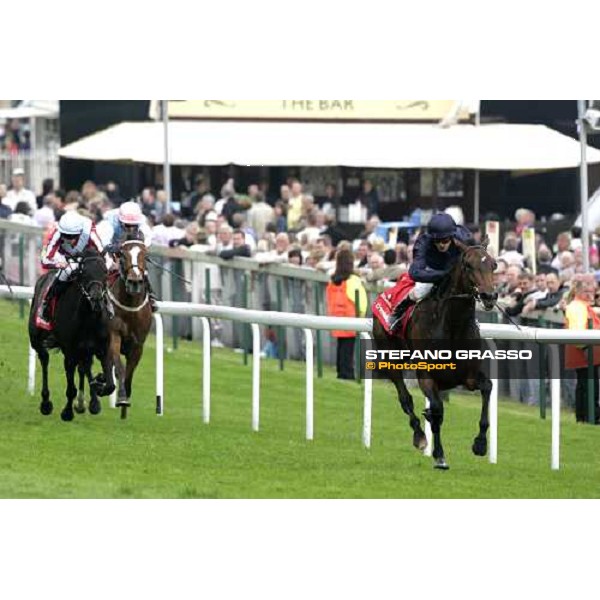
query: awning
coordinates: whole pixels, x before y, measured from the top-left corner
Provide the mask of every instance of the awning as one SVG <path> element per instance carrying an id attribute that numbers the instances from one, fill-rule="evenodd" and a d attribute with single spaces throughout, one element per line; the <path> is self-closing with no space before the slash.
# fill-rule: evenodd
<path id="1" fill-rule="evenodd" d="M 176 121 L 169 123 L 169 160 L 173 165 L 221 165 L 232 164 L 252 166 L 336 166 L 405 169 L 409 168 L 538 171 L 579 167 L 580 147 L 577 141 L 545 126 L 512 124 L 456 125 L 447 128 L 426 124 L 253 122 L 217 121 Z M 161 122 L 124 122 L 60 148 L 59 155 L 66 158 L 102 161 L 162 164 L 164 160 L 164 130 Z M 600 163 L 600 150 L 588 147 L 588 163 Z"/>
<path id="2" fill-rule="evenodd" d="M 58 116 L 59 112 L 59 102 L 51 100 L 26 100 L 21 102 L 18 106 L 11 108 L 0 108 L 0 119 L 19 119 L 39 117 L 50 118 L 54 118 Z"/>

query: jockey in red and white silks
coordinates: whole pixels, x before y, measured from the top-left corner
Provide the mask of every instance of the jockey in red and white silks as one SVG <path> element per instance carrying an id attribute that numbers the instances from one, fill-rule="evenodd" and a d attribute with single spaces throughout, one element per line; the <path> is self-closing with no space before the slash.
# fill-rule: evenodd
<path id="1" fill-rule="evenodd" d="M 102 252 L 103 248 L 102 242 L 97 234 L 92 220 L 73 211 L 69 211 L 62 216 L 56 229 L 42 253 L 41 264 L 46 269 L 60 269 L 58 280 L 65 283 L 69 278 L 79 267 L 78 263 L 68 261 L 69 258 L 75 258 L 81 255 L 86 248 L 95 248 L 98 252 Z"/>

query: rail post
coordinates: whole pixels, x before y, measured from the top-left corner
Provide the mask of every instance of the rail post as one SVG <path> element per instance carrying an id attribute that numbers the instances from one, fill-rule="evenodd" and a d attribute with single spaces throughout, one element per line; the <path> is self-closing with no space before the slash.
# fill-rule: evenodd
<path id="1" fill-rule="evenodd" d="M 591 425 L 595 423 L 595 389 L 598 384 L 595 379 L 594 372 L 594 346 L 590 343 L 587 347 L 587 359 L 588 363 L 587 370 L 587 385 L 588 407 L 588 421 Z M 592 319 L 588 319 L 588 329 L 593 329 L 593 324 Z"/>

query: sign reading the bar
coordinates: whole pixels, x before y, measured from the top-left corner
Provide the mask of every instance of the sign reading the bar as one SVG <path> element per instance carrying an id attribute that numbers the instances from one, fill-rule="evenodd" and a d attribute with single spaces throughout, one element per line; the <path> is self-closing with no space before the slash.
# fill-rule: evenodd
<path id="1" fill-rule="evenodd" d="M 195 118 L 238 119 L 317 119 L 404 121 L 438 121 L 447 116 L 455 106 L 455 100 L 238 100 L 187 100 L 185 101 L 169 101 L 169 117 L 191 119 Z M 459 120 L 468 120 L 469 114 L 465 108 L 459 115 Z"/>

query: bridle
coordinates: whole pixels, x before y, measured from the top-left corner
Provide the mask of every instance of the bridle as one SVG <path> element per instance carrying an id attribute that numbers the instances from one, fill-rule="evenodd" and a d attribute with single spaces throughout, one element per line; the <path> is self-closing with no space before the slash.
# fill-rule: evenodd
<path id="1" fill-rule="evenodd" d="M 89 260 L 103 260 L 99 254 L 99 257 L 93 256 L 72 259 L 81 263 L 81 267 L 75 272 L 75 280 L 82 295 L 90 304 L 94 309 L 94 305 L 97 301 L 101 305 L 107 301 L 107 291 L 106 282 L 101 280 L 93 279 L 85 284 L 85 286 L 81 280 L 83 271 L 83 264 Z M 91 291 L 94 286 L 99 287 L 101 291 L 99 300 L 96 300 L 91 297 Z"/>
<path id="2" fill-rule="evenodd" d="M 132 264 L 127 267 L 124 266 L 124 259 L 123 261 L 124 254 L 120 252 L 119 255 L 119 273 L 122 280 L 126 282 L 128 277 L 129 272 L 136 268 L 138 268 L 143 278 L 145 275 L 145 268 L 141 268 L 139 264 Z M 121 243 L 121 248 L 125 246 L 132 245 L 136 245 L 141 247 L 145 249 L 144 243 L 140 240 L 129 240 Z"/>

